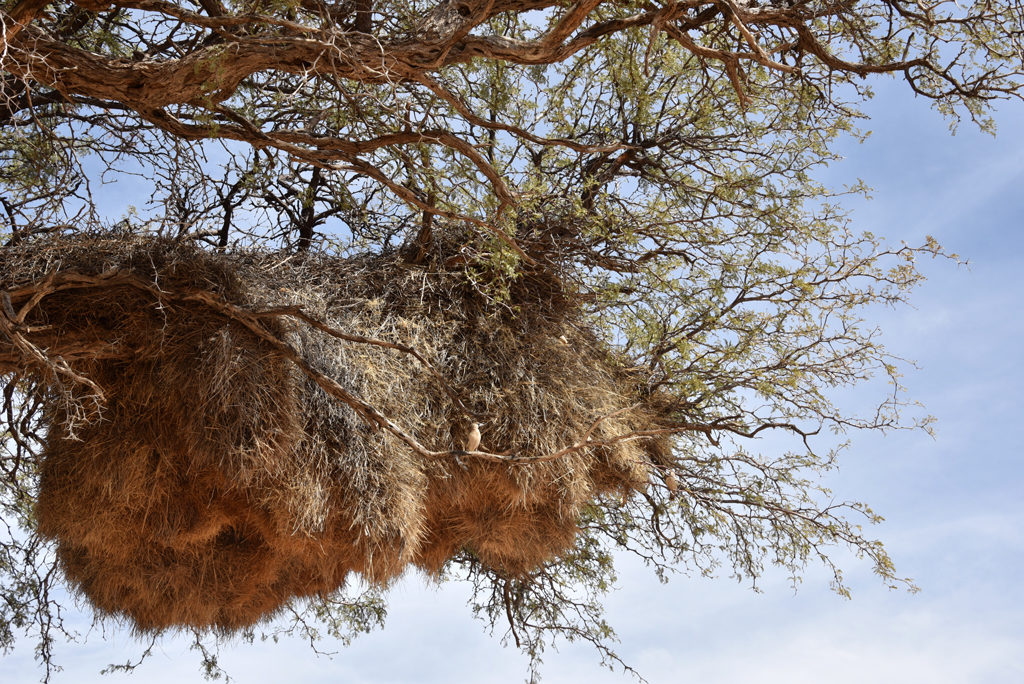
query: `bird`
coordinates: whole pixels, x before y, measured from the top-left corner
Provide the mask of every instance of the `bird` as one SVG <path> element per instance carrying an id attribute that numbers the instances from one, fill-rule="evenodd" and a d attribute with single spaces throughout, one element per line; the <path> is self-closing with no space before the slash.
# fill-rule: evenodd
<path id="1" fill-rule="evenodd" d="M 669 470 L 664 479 L 666 485 L 670 493 L 670 497 L 674 497 L 678 489 L 678 480 L 674 470 Z"/>
<path id="2" fill-rule="evenodd" d="M 465 451 L 476 451 L 480 444 L 481 440 L 481 434 L 479 428 L 479 423 L 473 422 L 467 437 Z"/>

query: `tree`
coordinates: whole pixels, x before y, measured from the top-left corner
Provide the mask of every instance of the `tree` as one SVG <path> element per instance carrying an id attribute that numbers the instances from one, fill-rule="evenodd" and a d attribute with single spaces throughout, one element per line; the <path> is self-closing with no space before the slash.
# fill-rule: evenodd
<path id="1" fill-rule="evenodd" d="M 126 233 L 148 231 L 228 252 L 249 246 L 350 255 L 398 253 L 413 266 L 444 244 L 450 258 L 486 270 L 495 302 L 527 271 L 553 274 L 582 301 L 586 321 L 621 361 L 642 375 L 646 393 L 671 398 L 674 420 L 658 426 L 675 439 L 673 453 L 649 488 L 620 501 L 601 497 L 583 514 L 575 548 L 526 574 L 511 576 L 466 553 L 451 560 L 448 572 L 474 583 L 479 613 L 537 659 L 552 632 L 589 640 L 612 659 L 598 599 L 610 582 L 612 548 L 637 552 L 663 574 L 681 566 L 711 573 L 722 564 L 753 582 L 769 563 L 796 575 L 815 559 L 834 569 L 836 591 L 847 592 L 828 550 L 839 543 L 867 558 L 885 583 L 903 584 L 882 546 L 859 530 L 857 518 L 878 519 L 863 503 L 833 503 L 814 478 L 835 464 L 835 450 L 818 451 L 821 432 L 927 426 L 927 418 L 906 417 L 899 379 L 901 361 L 888 354 L 861 313 L 872 303 L 900 304 L 921 278 L 914 259 L 943 253 L 933 241 L 893 247 L 850 228 L 834 193 L 813 180 L 838 135 L 856 134 L 857 102 L 870 95 L 868 77 L 896 76 L 955 122 L 965 117 L 989 130 L 991 103 L 1021 96 L 1021 7 L 1013 2 L 792 1 L 552 2 L 548 0 L 330 3 L 317 0 L 66 2 L 22 0 L 5 5 L 2 51 L 2 198 L 10 244 L 46 241 L 48 236 L 110 229 L 99 184 L 140 176 L 148 192 L 114 227 Z M 40 659 L 48 666 L 61 612 L 48 592 L 59 576 L 33 529 L 34 468 L 45 425 L 13 375 L 5 388 L 4 513 L 2 643 L 10 648 L 18 629 L 34 634 Z M 289 627 L 312 630 L 306 620 L 326 620 L 338 634 L 370 627 L 382 614 L 377 594 L 351 602 L 327 596 Z M 867 416 L 846 416 L 832 403 L 836 392 L 879 373 L 891 380 L 892 392 Z M 759 453 L 752 439 L 769 431 L 793 436 L 791 453 Z"/>

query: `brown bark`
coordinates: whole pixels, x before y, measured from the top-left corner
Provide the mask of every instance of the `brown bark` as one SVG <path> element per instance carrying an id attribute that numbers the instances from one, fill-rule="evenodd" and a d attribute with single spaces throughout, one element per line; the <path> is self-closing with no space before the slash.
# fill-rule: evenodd
<path id="1" fill-rule="evenodd" d="M 353 27 L 355 31 L 363 33 L 372 33 L 372 0 L 356 0 L 355 5 L 355 19 Z"/>
<path id="2" fill-rule="evenodd" d="M 28 23 L 37 17 L 51 0 L 19 0 L 7 14 L 0 12 L 3 28 L 2 40 L 0 40 L 0 51 L 5 51 L 10 43 Z"/>

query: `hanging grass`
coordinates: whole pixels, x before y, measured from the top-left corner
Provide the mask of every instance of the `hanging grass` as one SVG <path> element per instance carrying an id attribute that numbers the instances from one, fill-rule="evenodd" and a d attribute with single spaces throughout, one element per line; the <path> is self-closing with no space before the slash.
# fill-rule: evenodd
<path id="1" fill-rule="evenodd" d="M 38 396 L 48 432 L 38 464 L 37 531 L 56 542 L 58 563 L 69 581 L 101 613 L 127 617 L 139 632 L 186 626 L 234 631 L 269 618 L 292 598 L 335 592 L 354 574 L 382 587 L 413 565 L 437 574 L 454 555 L 469 551 L 485 566 L 512 577 L 527 573 L 573 546 L 582 510 L 602 496 L 621 497 L 645 488 L 654 469 L 667 462 L 670 439 L 657 429 L 658 410 L 585 323 L 578 302 L 557 277 L 526 271 L 500 299 L 490 295 L 471 263 L 446 267 L 442 248 L 416 266 L 396 255 L 348 258 L 251 253 L 218 254 L 152 237 L 76 237 L 0 249 L 0 289 L 5 294 L 0 324 L 0 373 L 21 378 L 22 391 Z M 472 422 L 482 424 L 483 442 L 475 452 L 462 451 Z"/>

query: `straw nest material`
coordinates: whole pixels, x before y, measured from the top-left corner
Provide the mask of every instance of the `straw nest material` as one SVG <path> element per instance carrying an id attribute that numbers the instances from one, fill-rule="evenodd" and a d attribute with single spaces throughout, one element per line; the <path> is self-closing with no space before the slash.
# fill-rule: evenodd
<path id="1" fill-rule="evenodd" d="M 396 256 L 340 259 L 249 254 L 220 255 L 155 238 L 77 238 L 0 249 L 0 288 L 5 294 L 0 322 L 0 374 L 18 374 L 43 388 L 48 429 L 41 461 L 36 511 L 40 533 L 55 541 L 62 572 L 101 613 L 125 616 L 142 632 L 189 625 L 232 631 L 268 618 L 292 598 L 333 592 L 353 573 L 382 586 L 413 565 L 437 574 L 453 555 L 467 551 L 486 566 L 510 575 L 525 574 L 573 545 L 582 509 L 603 495 L 619 496 L 645 487 L 653 464 L 665 461 L 667 438 L 623 438 L 650 427 L 655 417 L 637 401 L 635 386 L 583 323 L 579 307 L 557 278 L 535 274 L 515 280 L 506 298 L 484 293 L 471 266 L 446 269 L 439 257 L 413 267 Z M 472 421 L 482 422 L 481 454 L 460 453 Z"/>

